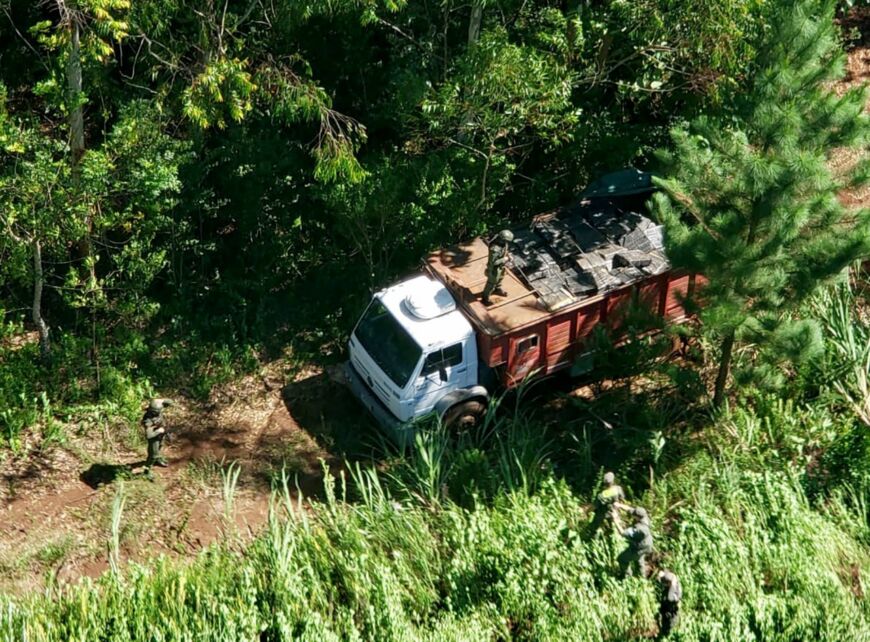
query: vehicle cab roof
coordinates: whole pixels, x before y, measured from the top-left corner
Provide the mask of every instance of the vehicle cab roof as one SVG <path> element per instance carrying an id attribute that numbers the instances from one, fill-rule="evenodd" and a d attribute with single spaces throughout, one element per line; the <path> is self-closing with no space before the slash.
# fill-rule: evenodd
<path id="1" fill-rule="evenodd" d="M 462 341 L 473 333 L 471 324 L 458 309 L 454 297 L 441 282 L 426 275 L 416 275 L 380 291 L 376 295 L 399 323 L 426 352 Z"/>

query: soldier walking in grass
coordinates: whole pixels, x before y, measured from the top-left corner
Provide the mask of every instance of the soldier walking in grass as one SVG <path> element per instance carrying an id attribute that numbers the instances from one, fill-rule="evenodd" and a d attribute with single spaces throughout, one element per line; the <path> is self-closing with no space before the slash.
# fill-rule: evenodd
<path id="1" fill-rule="evenodd" d="M 142 418 L 142 424 L 144 428 L 147 442 L 147 457 L 145 465 L 148 472 L 153 466 L 168 467 L 168 462 L 160 455 L 162 442 L 166 435 L 163 414 L 164 409 L 173 405 L 173 401 L 166 399 L 152 399 Z"/>
<path id="2" fill-rule="evenodd" d="M 675 629 L 679 621 L 679 610 L 682 597 L 682 588 L 679 579 L 676 574 L 668 570 L 661 570 L 657 575 L 660 591 L 660 616 L 659 639 L 669 636 L 671 632 Z"/>
<path id="3" fill-rule="evenodd" d="M 514 239 L 513 233 L 509 230 L 503 230 L 490 242 L 488 259 L 486 270 L 487 281 L 482 296 L 482 301 L 487 306 L 491 304 L 490 296 L 494 293 L 503 297 L 508 295 L 501 287 L 509 257 L 509 245 Z"/>
<path id="4" fill-rule="evenodd" d="M 596 534 L 607 519 L 609 518 L 619 531 L 624 531 L 619 515 L 619 510 L 624 507 L 625 494 L 621 486 L 615 484 L 615 476 L 613 472 L 607 472 L 604 476 L 603 481 L 604 487 L 594 500 L 594 514 L 590 529 L 592 535 Z"/>
<path id="5" fill-rule="evenodd" d="M 622 536 L 627 540 L 627 546 L 618 557 L 621 578 L 631 574 L 636 565 L 642 577 L 648 577 L 649 571 L 647 557 L 653 550 L 653 539 L 651 531 L 651 523 L 647 511 L 639 506 L 631 510 L 634 520 L 633 525 L 622 532 Z"/>

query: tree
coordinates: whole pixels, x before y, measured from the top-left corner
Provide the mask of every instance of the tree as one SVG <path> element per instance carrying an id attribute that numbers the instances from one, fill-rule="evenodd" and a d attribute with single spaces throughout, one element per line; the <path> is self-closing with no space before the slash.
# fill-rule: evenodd
<path id="1" fill-rule="evenodd" d="M 63 145 L 50 141 L 30 128 L 14 122 L 7 114 L 5 88 L 0 85 L 0 213 L 0 250 L 7 250 L 0 275 L 15 277 L 32 282 L 31 318 L 38 331 L 40 350 L 43 361 L 48 361 L 51 355 L 50 328 L 43 315 L 43 293 L 45 289 L 45 280 L 43 252 L 46 247 L 56 246 L 68 237 L 69 226 L 64 224 L 62 217 L 54 216 L 53 205 L 64 198 L 62 186 L 69 180 L 69 166 L 55 159 L 63 152 Z"/>
<path id="2" fill-rule="evenodd" d="M 149 315 L 143 294 L 165 264 L 165 252 L 155 242 L 155 238 L 166 231 L 171 222 L 166 213 L 172 206 L 179 187 L 178 170 L 186 155 L 184 146 L 166 135 L 156 107 L 144 101 L 131 101 L 120 111 L 118 119 L 99 147 L 86 150 L 80 162 L 81 177 L 72 176 L 76 171 L 67 159 L 68 144 L 47 132 L 38 120 L 12 117 L 7 113 L 5 91 L 0 84 L 0 257 L 0 280 L 32 283 L 31 318 L 39 333 L 41 352 L 46 359 L 50 352 L 49 327 L 43 315 L 43 291 L 56 289 L 71 307 L 108 311 L 114 319 L 134 325 Z M 78 272 L 68 260 L 68 247 L 80 239 L 88 211 L 102 214 L 94 220 L 95 261 L 100 257 L 102 268 L 84 288 L 80 285 Z M 79 209 L 71 208 L 69 203 L 82 201 Z M 66 274 L 56 271 L 68 266 Z"/>
<path id="3" fill-rule="evenodd" d="M 847 211 L 837 198 L 841 189 L 867 181 L 866 158 L 838 176 L 831 173 L 831 156 L 841 147 L 866 148 L 869 121 L 863 110 L 867 93 L 859 88 L 837 96 L 829 84 L 843 75 L 844 59 L 833 20 L 835 1 L 802 0 L 796 3 L 782 2 L 774 6 L 768 40 L 760 49 L 759 61 L 748 83 L 745 98 L 714 118 L 702 118 L 672 131 L 673 150 L 659 154 L 666 167 L 666 177 L 656 181 L 664 190 L 654 199 L 654 209 L 665 226 L 668 251 L 674 266 L 705 275 L 709 281 L 703 291 L 703 308 L 700 314 L 705 330 L 717 337 L 720 346 L 713 404 L 720 405 L 724 398 L 735 347 L 746 341 L 756 345 L 769 375 L 779 371 L 769 367 L 780 360 L 805 358 L 820 346 L 818 328 L 797 316 L 799 305 L 822 284 L 839 274 L 849 263 L 870 253 L 870 211 Z"/>
<path id="4" fill-rule="evenodd" d="M 280 126 L 315 124 L 317 129 L 309 147 L 315 162 L 315 178 L 325 181 L 358 181 L 365 175 L 354 154 L 365 140 L 365 128 L 355 119 L 334 109 L 331 96 L 314 78 L 311 66 L 298 49 L 292 35 L 315 17 L 329 18 L 346 12 L 363 13 L 362 19 L 380 5 L 380 0 L 344 0 L 334 3 L 303 2 L 297 3 L 220 2 L 193 0 L 179 0 L 171 3 L 137 3 L 131 11 L 132 40 L 139 42 L 129 73 L 149 77 L 163 87 L 173 88 L 177 79 L 182 79 L 180 97 L 169 91 L 171 99 L 180 99 L 180 113 L 201 130 L 221 130 L 254 116 L 267 116 Z M 400 4 L 386 0 L 385 11 L 396 11 Z"/>
<path id="5" fill-rule="evenodd" d="M 497 28 L 485 33 L 466 54 L 457 60 L 451 81 L 443 84 L 424 99 L 419 116 L 419 148 L 451 149 L 458 151 L 456 162 L 465 161 L 470 173 L 479 173 L 477 208 L 487 208 L 509 183 L 513 174 L 535 148 L 551 151 L 572 141 L 579 116 L 571 101 L 574 74 L 561 61 L 561 41 L 550 51 L 538 44 L 513 44 L 505 29 Z M 564 22 L 559 17 L 560 33 Z"/>
<path id="6" fill-rule="evenodd" d="M 66 85 L 65 97 L 57 102 L 66 111 L 69 124 L 68 140 L 73 183 L 80 184 L 82 161 L 86 150 L 84 109 L 87 99 L 83 84 L 83 62 L 104 65 L 113 53 L 113 44 L 121 41 L 126 35 L 127 24 L 118 16 L 129 8 L 129 0 L 54 0 L 46 4 L 54 9 L 57 16 L 57 23 L 47 20 L 37 23 L 30 31 L 38 36 L 39 40 L 48 51 L 56 54 L 55 78 L 48 82 L 43 91 L 54 91 L 59 95 L 63 93 L 60 88 Z M 85 214 L 85 232 L 79 242 L 79 252 L 87 267 L 88 288 L 96 290 L 95 262 L 92 243 L 95 213 L 90 211 Z"/>

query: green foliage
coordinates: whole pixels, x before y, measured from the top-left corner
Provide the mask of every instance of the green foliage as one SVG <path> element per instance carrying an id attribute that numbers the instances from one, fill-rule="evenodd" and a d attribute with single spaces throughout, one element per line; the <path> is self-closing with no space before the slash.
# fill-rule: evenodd
<path id="1" fill-rule="evenodd" d="M 508 0 L 480 4 L 480 33 L 469 40 L 469 7 L 451 1 L 440 5 L 384 1 L 218 3 L 195 0 L 91 0 L 61 3 L 10 2 L 0 47 L 4 62 L 0 82 L 0 301 L 18 323 L 33 300 L 35 243 L 40 242 L 44 275 L 42 315 L 52 332 L 90 338 L 91 349 L 75 372 L 132 378 L 136 373 L 161 383 L 171 379 L 204 397 L 215 383 L 248 366 L 251 347 L 310 344 L 329 319 L 329 341 L 339 346 L 367 292 L 413 266 L 425 251 L 566 201 L 589 175 L 646 157 L 673 119 L 689 116 L 739 81 L 756 51 L 744 36 L 764 29 L 767 19 L 754 3 L 730 2 L 713 12 L 703 0 L 585 5 Z M 81 108 L 85 149 L 74 159 L 70 145 L 71 117 Z M 102 387 L 75 381 L 68 399 Z M 81 90 L 70 90 L 76 54 L 81 65 Z M 177 357 L 152 359 L 170 349 Z"/>
<path id="2" fill-rule="evenodd" d="M 230 60 L 219 60 L 209 64 L 194 78 L 190 86 L 185 89 L 182 97 L 184 114 L 201 128 L 216 127 L 223 129 L 227 124 L 226 117 L 238 123 L 254 108 L 250 98 L 256 87 L 252 82 L 250 72 L 246 71 L 246 62 L 236 59 Z"/>
<path id="3" fill-rule="evenodd" d="M 743 406 L 732 409 L 725 413 L 718 425 L 719 431 L 710 435 L 711 448 L 728 459 L 747 467 L 769 466 L 776 469 L 786 469 L 797 475 L 816 468 L 820 454 L 826 452 L 831 445 L 850 432 L 851 424 L 821 404 L 802 405 L 773 394 L 759 394 L 754 397 L 752 407 Z"/>
<path id="4" fill-rule="evenodd" d="M 834 177 L 828 165 L 836 147 L 863 148 L 867 140 L 869 118 L 863 112 L 865 93 L 860 87 L 836 96 L 829 83 L 843 76 L 843 59 L 833 21 L 833 3 L 808 1 L 774 7 L 771 36 L 762 49 L 746 93 L 729 113 L 717 119 L 703 117 L 672 132 L 674 151 L 661 153 L 668 177 L 659 181 L 665 192 L 655 198 L 655 211 L 666 226 L 668 253 L 674 265 L 705 275 L 709 280 L 703 292 L 704 304 L 701 316 L 706 330 L 723 338 L 716 401 L 720 402 L 734 342 L 754 344 L 760 351 L 759 379 L 775 383 L 770 364 L 805 359 L 821 352 L 821 333 L 811 322 L 793 316 L 799 304 L 851 262 L 870 252 L 870 212 L 847 212 L 836 196 L 842 188 L 865 179 L 862 168 Z"/>
<path id="5" fill-rule="evenodd" d="M 15 452 L 21 452 L 30 427 L 40 428 L 34 435 L 37 439 L 27 441 L 28 445 L 45 447 L 63 443 L 66 438 L 63 426 L 71 420 L 80 421 L 89 426 L 107 418 L 120 418 L 130 421 L 139 420 L 142 400 L 150 396 L 151 388 L 147 379 L 109 364 L 113 361 L 124 362 L 111 352 L 103 353 L 99 380 L 88 358 L 91 348 L 90 341 L 67 334 L 58 334 L 55 338 L 54 357 L 49 367 L 39 367 L 39 350 L 36 341 L 27 340 L 21 345 L 6 346 L 0 340 L 0 446 L 11 448 Z"/>
<path id="6" fill-rule="evenodd" d="M 100 62 L 106 62 L 114 53 L 113 44 L 121 41 L 129 35 L 129 26 L 125 19 L 131 5 L 130 0 L 79 0 L 73 3 L 62 2 L 57 5 L 60 20 L 57 24 L 50 20 L 42 20 L 32 25 L 28 31 L 36 37 L 39 44 L 52 51 L 63 51 L 67 57 L 70 41 L 70 24 L 75 23 L 83 27 L 82 49 L 85 57 Z M 59 65 L 52 81 L 58 87 L 66 86 Z"/>
<path id="7" fill-rule="evenodd" d="M 141 327 L 156 311 L 157 305 L 143 296 L 165 264 L 165 254 L 153 245 L 156 237 L 165 231 L 170 221 L 165 213 L 175 203 L 174 197 L 180 188 L 177 170 L 184 157 L 184 146 L 164 133 L 156 105 L 136 100 L 125 105 L 101 148 L 87 151 L 81 160 L 78 180 L 72 180 L 72 169 L 63 155 L 63 143 L 45 135 L 36 124 L 23 119 L 16 123 L 15 141 L 0 158 L 0 191 L 4 212 L 0 221 L 8 232 L 0 238 L 0 247 L 11 253 L 11 261 L 4 261 L 0 271 L 12 283 L 28 284 L 34 277 L 30 247 L 33 241 L 41 241 L 44 261 L 60 269 L 46 268 L 50 278 L 46 288 L 53 288 L 70 308 L 86 307 L 110 314 L 113 322 Z M 95 280 L 70 265 L 68 246 L 88 234 L 92 233 L 99 248 L 89 260 L 95 268 Z"/>
<path id="8" fill-rule="evenodd" d="M 555 56 L 539 49 L 512 44 L 506 32 L 500 30 L 487 33 L 457 64 L 456 79 L 453 84 L 441 86 L 435 94 L 422 102 L 422 114 L 429 129 L 438 138 L 456 137 L 460 141 L 477 142 L 499 147 L 509 147 L 520 142 L 520 135 L 541 138 L 546 144 L 558 145 L 569 140 L 578 116 L 572 112 L 570 101 L 572 77 Z"/>
<path id="9" fill-rule="evenodd" d="M 826 348 L 824 358 L 811 373 L 817 377 L 816 384 L 835 394 L 839 401 L 846 404 L 866 426 L 870 424 L 870 328 L 865 318 L 855 312 L 863 307 L 864 301 L 855 295 L 850 276 L 820 292 L 813 302 L 815 315 L 823 324 Z M 860 278 L 861 268 L 855 270 L 854 277 Z"/>
<path id="10" fill-rule="evenodd" d="M 722 639 L 861 639 L 867 615 L 865 602 L 852 592 L 852 570 L 866 564 L 866 552 L 849 531 L 829 517 L 812 511 L 794 479 L 771 473 L 747 473 L 726 465 L 712 467 L 707 476 L 695 468 L 682 479 L 695 490 L 696 504 L 676 515 L 680 536 L 676 545 L 666 547 L 676 572 L 696 587 L 685 606 L 699 610 L 698 617 L 686 622 L 682 635 L 689 639 L 700 637 L 713 626 L 723 631 Z M 832 608 L 839 614 L 831 617 Z"/>
<path id="11" fill-rule="evenodd" d="M 713 0 L 641 0 L 637 2 L 618 2 L 605 9 L 591 10 L 587 30 L 592 42 L 606 42 L 608 47 L 598 54 L 604 58 L 598 67 L 594 81 L 618 83 L 621 92 L 638 102 L 651 103 L 652 108 L 664 108 L 680 94 L 680 89 L 689 86 L 695 90 L 697 98 L 710 104 L 720 104 L 729 93 L 738 90 L 745 70 L 742 66 L 754 57 L 757 38 L 765 23 L 761 18 L 765 3 L 756 1 L 730 0 L 725 2 Z"/>
<path id="12" fill-rule="evenodd" d="M 95 634 L 117 640 L 142 638 L 159 617 L 166 640 L 269 639 L 356 639 L 475 640 L 496 638 L 526 640 L 645 639 L 655 628 L 656 597 L 652 583 L 638 579 L 616 580 L 614 549 L 606 537 L 590 539 L 583 533 L 587 512 L 565 484 L 548 478 L 531 494 L 521 491 L 501 495 L 491 504 L 462 508 L 447 500 L 439 507 L 395 496 L 393 486 L 373 468 L 355 467 L 352 484 L 360 503 L 348 503 L 328 481 L 325 500 L 305 507 L 292 500 L 285 487 L 274 499 L 268 528 L 245 550 L 217 545 L 183 566 L 162 559 L 148 567 L 126 564 L 95 582 L 53 590 L 49 595 L 13 600 L 6 597 L 0 613 L 0 637 L 42 640 L 87 639 Z M 664 478 L 643 499 L 652 509 L 659 558 L 682 578 L 685 594 L 680 640 L 860 640 L 867 636 L 870 616 L 859 587 L 870 566 L 870 557 L 860 539 L 866 531 L 862 516 L 835 497 L 825 506 L 814 510 L 794 475 L 765 464 L 763 473 L 738 466 L 726 455 L 700 454 Z M 120 493 L 112 515 L 124 520 Z"/>

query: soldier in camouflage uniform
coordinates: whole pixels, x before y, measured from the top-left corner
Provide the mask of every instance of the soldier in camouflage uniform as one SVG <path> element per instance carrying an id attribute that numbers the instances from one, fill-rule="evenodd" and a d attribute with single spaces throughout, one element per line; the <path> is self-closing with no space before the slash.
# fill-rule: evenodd
<path id="1" fill-rule="evenodd" d="M 680 602 L 683 598 L 683 588 L 677 575 L 669 571 L 659 571 L 658 575 L 660 595 L 659 600 L 659 639 L 669 636 L 676 627 L 680 620 Z"/>
<path id="2" fill-rule="evenodd" d="M 589 529 L 592 535 L 596 534 L 607 518 L 611 519 L 621 533 L 623 529 L 619 515 L 619 509 L 624 507 L 625 494 L 622 488 L 615 483 L 615 475 L 611 472 L 607 472 L 603 479 L 604 487 L 600 493 L 596 496 L 594 503 L 594 517 Z"/>
<path id="3" fill-rule="evenodd" d="M 502 230 L 490 244 L 486 271 L 487 281 L 481 299 L 486 306 L 491 304 L 490 296 L 494 293 L 500 296 L 508 295 L 501 287 L 509 257 L 509 245 L 514 239 L 513 233 L 509 230 Z"/>
<path id="4" fill-rule="evenodd" d="M 660 618 L 659 639 L 666 637 L 675 629 L 679 621 L 679 609 L 682 596 L 682 588 L 678 577 L 672 572 L 667 570 L 663 570 L 658 573 L 657 577 L 659 581 L 660 591 Z"/>
<path id="5" fill-rule="evenodd" d="M 162 412 L 165 408 L 173 405 L 173 401 L 166 399 L 152 399 L 147 408 L 141 422 L 144 428 L 147 442 L 147 457 L 145 465 L 148 470 L 153 466 L 167 467 L 168 463 L 160 454 L 163 439 L 165 438 L 166 431 Z"/>
<path id="6" fill-rule="evenodd" d="M 631 511 L 635 521 L 633 525 L 622 532 L 622 536 L 627 540 L 627 546 L 618 557 L 620 569 L 620 575 L 624 577 L 631 574 L 635 565 L 644 579 L 648 577 L 649 571 L 646 557 L 653 552 L 653 539 L 651 531 L 651 523 L 646 510 L 637 506 Z"/>

